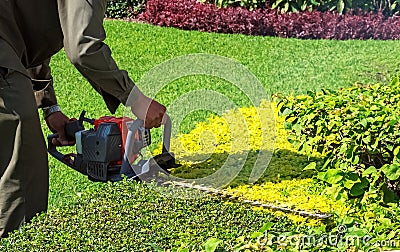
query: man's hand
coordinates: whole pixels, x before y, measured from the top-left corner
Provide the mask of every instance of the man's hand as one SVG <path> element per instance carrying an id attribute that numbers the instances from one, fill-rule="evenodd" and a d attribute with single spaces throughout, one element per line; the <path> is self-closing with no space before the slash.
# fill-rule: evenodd
<path id="1" fill-rule="evenodd" d="M 140 119 L 144 121 L 144 127 L 148 129 L 160 127 L 164 122 L 164 116 L 166 111 L 166 107 L 154 100 L 146 96 L 140 92 L 137 99 L 131 107 L 133 113 Z"/>
<path id="2" fill-rule="evenodd" d="M 72 120 L 68 118 L 68 117 L 61 112 L 55 112 L 48 116 L 45 120 L 48 127 L 52 132 L 57 134 L 59 138 L 56 138 L 52 139 L 52 143 L 57 146 L 61 146 L 74 145 L 75 141 L 68 140 L 65 133 L 65 125 Z"/>

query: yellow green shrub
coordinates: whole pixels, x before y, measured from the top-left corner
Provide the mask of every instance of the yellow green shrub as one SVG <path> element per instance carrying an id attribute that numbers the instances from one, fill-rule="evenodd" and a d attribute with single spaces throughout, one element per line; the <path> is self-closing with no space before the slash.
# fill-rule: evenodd
<path id="1" fill-rule="evenodd" d="M 315 181 L 310 178 L 305 179 L 300 179 L 284 180 L 278 183 L 266 182 L 258 185 L 242 185 L 235 188 L 228 188 L 227 191 L 242 198 L 252 200 L 278 205 L 282 207 L 286 207 L 291 209 L 302 210 L 313 212 L 323 212 L 330 213 L 335 212 L 336 214 L 343 215 L 347 213 L 349 209 L 346 205 L 341 202 L 335 201 L 330 198 L 326 195 L 322 194 L 322 189 L 315 185 Z M 320 222 L 313 220 L 307 220 L 307 218 L 292 214 L 288 214 L 290 219 L 298 223 L 307 221 L 309 225 L 320 224 Z"/>
<path id="2" fill-rule="evenodd" d="M 227 190 L 243 198 L 275 204 L 293 209 L 308 210 L 312 212 L 336 212 L 341 215 L 348 211 L 343 203 L 336 202 L 321 194 L 322 190 L 318 188 L 311 177 L 312 173 L 303 171 L 310 161 L 307 157 L 301 155 L 288 141 L 288 134 L 284 127 L 284 118 L 278 115 L 277 104 L 265 101 L 258 107 L 251 107 L 228 111 L 221 116 L 212 115 L 204 122 L 199 122 L 189 134 L 181 134 L 171 140 L 171 149 L 175 154 L 176 158 L 181 162 L 182 166 L 171 171 L 174 176 L 192 179 L 207 176 L 217 171 L 224 163 L 228 155 L 248 150 L 247 160 L 239 176 L 232 182 Z M 257 158 L 257 152 L 263 149 L 273 150 L 273 156 L 262 178 L 255 184 L 249 185 L 248 176 Z M 290 214 L 291 219 L 297 222 L 303 222 L 307 219 Z M 314 157 L 318 159 L 322 156 L 315 153 Z M 243 121 L 247 129 L 243 129 Z M 316 224 L 312 220 L 309 224 Z"/>
<path id="3" fill-rule="evenodd" d="M 255 164 L 260 150 L 273 151 L 273 155 L 265 171 L 259 182 L 268 181 L 278 181 L 282 179 L 290 179 L 294 177 L 310 177 L 311 172 L 303 172 L 302 170 L 309 162 L 308 158 L 299 154 L 287 140 L 288 135 L 284 127 L 284 118 L 278 115 L 277 104 L 264 101 L 257 107 L 242 108 L 228 111 L 221 116 L 213 115 L 209 117 L 206 121 L 198 123 L 192 131 L 187 134 L 180 134 L 175 138 L 171 140 L 171 149 L 182 166 L 172 171 L 175 176 L 185 178 L 195 178 L 204 177 L 213 173 L 223 165 L 228 155 L 239 153 L 247 152 L 247 158 L 241 173 L 230 186 L 248 183 L 248 177 Z M 161 147 L 154 152 L 159 154 Z M 320 156 L 315 155 L 316 159 Z"/>
<path id="4" fill-rule="evenodd" d="M 181 134 L 175 139 L 171 140 L 171 146 L 177 158 L 214 153 L 228 153 L 265 149 L 273 147 L 273 133 L 276 118 L 268 118 L 274 113 L 270 104 L 264 101 L 260 107 L 239 108 L 238 110 L 230 110 L 221 116 L 213 115 L 208 118 L 207 121 L 198 123 L 194 129 L 189 134 Z"/>

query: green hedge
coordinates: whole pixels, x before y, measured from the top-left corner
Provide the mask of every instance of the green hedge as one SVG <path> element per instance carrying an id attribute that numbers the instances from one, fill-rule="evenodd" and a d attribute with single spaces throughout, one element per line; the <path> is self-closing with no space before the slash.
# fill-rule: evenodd
<path id="1" fill-rule="evenodd" d="M 237 203 L 227 203 L 219 199 L 208 196 L 192 199 L 170 197 L 171 192 L 168 188 L 154 187 L 150 184 L 122 181 L 123 182 L 105 184 L 100 188 L 77 195 L 78 200 L 68 206 L 53 209 L 47 213 L 36 217 L 31 224 L 26 224 L 6 238 L 0 240 L 0 251 L 17 252 L 30 251 L 179 251 L 183 252 L 194 251 L 281 251 L 355 251 L 354 247 L 367 251 L 376 251 L 378 247 L 374 246 L 380 241 L 390 241 L 389 248 L 395 247 L 392 242 L 396 242 L 400 231 L 399 210 L 398 205 L 383 210 L 378 204 L 373 204 L 357 218 L 349 216 L 339 217 L 324 224 L 310 227 L 291 222 L 286 216 L 278 216 L 266 211 L 254 211 L 250 206 Z M 346 239 L 354 239 L 354 237 L 361 239 L 368 238 L 368 244 L 345 243 Z M 309 237 L 317 239 L 318 243 L 306 243 L 299 247 L 297 242 Z M 179 196 L 201 196 L 199 192 L 180 191 Z M 333 240 L 329 245 L 325 235 L 336 237 L 343 242 L 336 244 Z M 338 227 L 347 227 L 347 234 L 341 233 Z"/>
<path id="2" fill-rule="evenodd" d="M 376 244 L 380 241 L 387 241 L 385 247 L 393 248 L 400 231 L 399 210 L 398 205 L 383 210 L 378 204 L 373 204 L 356 218 L 351 216 L 339 217 L 318 226 L 307 226 L 293 222 L 284 216 L 278 216 L 266 211 L 257 211 L 246 205 L 238 203 L 227 203 L 219 199 L 209 196 L 193 199 L 178 198 L 170 197 L 171 192 L 168 188 L 154 187 L 150 184 L 123 181 L 116 183 L 109 183 L 97 189 L 80 194 L 76 202 L 61 208 L 54 208 L 46 214 L 38 215 L 31 224 L 26 224 L 6 238 L 0 240 L 0 251 L 16 252 L 29 251 L 178 251 L 184 252 L 193 251 L 295 251 L 352 251 L 356 248 L 366 251 L 377 251 Z M 201 196 L 199 192 L 180 191 L 179 196 Z M 362 242 L 366 236 L 368 243 L 346 243 L 347 239 L 359 238 Z M 326 235 L 339 239 L 337 244 L 334 240 L 326 240 Z M 307 243 L 310 238 L 315 238 L 318 243 Z M 346 233 L 337 228 L 347 229 Z M 297 243 L 306 239 L 304 244 Z"/>
<path id="3" fill-rule="evenodd" d="M 220 244 L 229 250 L 229 243 L 233 243 L 240 236 L 249 237 L 253 232 L 258 231 L 265 223 L 274 222 L 274 230 L 283 231 L 301 230 L 285 217 L 276 217 L 264 211 L 253 211 L 250 207 L 239 203 L 227 204 L 223 201 L 209 196 L 196 199 L 191 199 L 168 197 L 171 191 L 160 187 L 154 188 L 149 184 L 124 181 L 116 183 L 109 183 L 100 189 L 78 195 L 77 202 L 66 207 L 54 209 L 36 218 L 31 224 L 25 225 L 6 239 L 0 240 L 0 251 L 145 251 L 163 251 L 167 249 L 187 248 L 191 251 L 199 251 L 210 237 L 217 237 L 224 240 L 226 244 Z M 182 191 L 180 196 L 202 196 L 192 192 Z"/>
<path id="4" fill-rule="evenodd" d="M 307 96 L 289 97 L 278 96 L 280 100 L 280 111 L 286 118 L 286 128 L 291 131 L 290 140 L 302 153 L 310 154 L 317 151 L 326 157 L 323 165 L 310 164 L 309 168 L 319 170 L 318 178 L 330 184 L 336 197 L 345 196 L 362 198 L 366 200 L 389 202 L 397 201 L 400 194 L 400 90 L 399 78 L 395 77 L 390 84 L 379 84 L 362 86 L 358 85 L 336 91 L 330 90 L 323 90 L 319 92 L 308 92 Z"/>

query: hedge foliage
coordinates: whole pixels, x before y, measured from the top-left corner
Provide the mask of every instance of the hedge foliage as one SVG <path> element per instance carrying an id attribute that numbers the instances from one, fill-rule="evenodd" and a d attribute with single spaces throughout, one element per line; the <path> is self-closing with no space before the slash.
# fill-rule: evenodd
<path id="1" fill-rule="evenodd" d="M 332 90 L 323 90 L 319 92 L 309 92 L 307 96 L 289 97 L 279 96 L 281 114 L 286 117 L 286 127 L 291 133 L 289 140 L 303 153 L 308 154 L 318 152 L 325 156 L 325 163 L 320 167 L 313 163 L 310 167 L 319 170 L 318 178 L 329 184 L 336 197 L 360 197 L 362 201 L 391 202 L 397 202 L 400 194 L 400 89 L 399 77 L 395 77 L 390 84 L 379 84 L 362 86 L 358 85 L 336 91 Z"/>
<path id="2" fill-rule="evenodd" d="M 306 39 L 336 39 L 340 40 L 353 39 L 373 39 L 377 40 L 386 39 L 400 39 L 400 19 L 397 17 L 385 17 L 381 12 L 375 13 L 354 12 L 344 15 L 332 12 L 324 12 L 318 11 L 281 14 L 279 11 L 269 8 L 261 8 L 251 11 L 244 8 L 219 8 L 213 4 L 205 4 L 192 0 L 148 0 L 145 11 L 138 16 L 138 20 L 161 26 L 175 27 L 187 30 L 196 30 L 208 32 L 235 33 L 239 33 L 251 35 L 272 36 L 297 38 Z"/>
<path id="3" fill-rule="evenodd" d="M 241 236 L 250 238 L 250 234 L 256 231 L 266 223 L 274 222 L 274 230 L 293 230 L 297 228 L 285 217 L 276 217 L 269 213 L 262 211 L 252 211 L 249 206 L 236 203 L 228 204 L 216 198 L 207 196 L 194 199 L 186 199 L 182 196 L 192 196 L 196 192 L 184 191 L 178 192 L 181 197 L 171 197 L 171 192 L 166 188 L 154 187 L 148 184 L 124 181 L 117 183 L 109 183 L 100 190 L 82 193 L 76 203 L 65 208 L 55 209 L 37 218 L 30 225 L 25 225 L 6 239 L 0 240 L 0 251 L 150 251 L 165 251 L 182 247 L 195 251 L 202 250 L 208 238 L 217 237 L 226 241 L 223 245 L 228 250 L 232 250 L 232 241 Z"/>
<path id="4" fill-rule="evenodd" d="M 300 96 L 289 96 L 275 95 L 279 102 L 279 110 L 281 115 L 286 117 L 285 127 L 290 133 L 288 140 L 302 153 L 306 155 L 314 155 L 318 153 L 325 158 L 322 162 L 311 162 L 304 170 L 314 170 L 318 172 L 316 179 L 328 186 L 323 192 L 330 195 L 337 200 L 348 203 L 351 209 L 340 222 L 357 237 L 370 237 L 369 243 L 363 243 L 360 248 L 364 251 L 373 251 L 378 249 L 379 245 L 391 243 L 390 247 L 399 247 L 400 217 L 399 207 L 400 183 L 400 109 L 400 87 L 399 78 L 395 77 L 391 82 L 386 84 L 362 85 L 357 84 L 352 87 L 336 90 L 323 90 Z"/>

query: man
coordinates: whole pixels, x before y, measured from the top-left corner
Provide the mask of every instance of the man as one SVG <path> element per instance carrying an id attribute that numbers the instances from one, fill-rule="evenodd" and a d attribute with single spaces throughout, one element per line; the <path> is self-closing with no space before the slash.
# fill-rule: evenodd
<path id="1" fill-rule="evenodd" d="M 38 0 L 32 1 L 10 0 L 0 0 L 0 197 L 0 237 L 6 237 L 9 232 L 18 228 L 22 223 L 31 219 L 38 213 L 47 210 L 48 192 L 48 167 L 46 147 L 42 132 L 37 107 L 42 108 L 46 123 L 51 131 L 59 134 L 54 144 L 63 145 L 75 144 L 66 139 L 64 132 L 64 124 L 70 120 L 58 107 L 53 87 L 49 63 L 51 57 L 63 47 L 68 57 L 78 70 L 102 96 L 109 110 L 114 113 L 121 102 L 125 104 L 129 95 L 132 94 L 134 103 L 129 105 L 136 116 L 144 120 L 146 128 L 159 127 L 166 110 L 164 106 L 142 94 L 129 77 L 126 71 L 120 70 L 111 56 L 110 48 L 103 43 L 105 36 L 103 21 L 107 0 Z"/>

